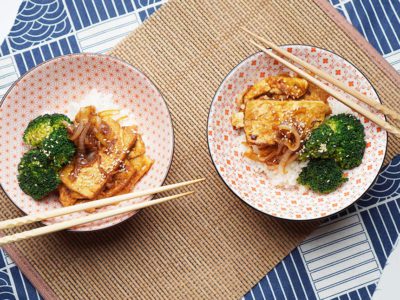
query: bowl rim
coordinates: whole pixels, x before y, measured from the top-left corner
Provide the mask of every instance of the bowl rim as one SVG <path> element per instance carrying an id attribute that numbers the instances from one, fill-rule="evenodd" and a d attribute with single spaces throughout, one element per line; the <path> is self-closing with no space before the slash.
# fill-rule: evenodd
<path id="1" fill-rule="evenodd" d="M 210 105 L 207 120 L 206 135 L 209 155 L 210 155 L 212 163 L 220 178 L 232 193 L 248 206 L 255 210 L 268 216 L 280 220 L 299 222 L 305 222 L 310 221 L 323 220 L 333 215 L 340 213 L 356 203 L 360 199 L 366 194 L 375 183 L 378 178 L 384 164 L 384 159 L 383 159 L 376 176 L 366 190 L 356 199 L 348 205 L 330 213 L 325 216 L 304 219 L 286 218 L 281 216 L 277 216 L 261 210 L 247 202 L 243 198 L 237 194 L 224 178 L 218 169 L 214 159 L 213 153 L 211 150 L 210 141 L 208 133 L 210 122 L 210 118 L 213 105 L 216 100 L 217 96 L 221 89 L 222 84 L 246 61 L 258 55 L 263 53 L 263 51 L 257 51 L 241 60 L 224 78 L 221 82 L 214 95 Z M 339 57 L 352 66 L 365 78 L 370 85 L 377 96 L 380 104 L 383 104 L 379 94 L 367 76 L 354 64 L 332 50 L 317 46 L 308 44 L 283 44 L 279 47 L 301 47 L 314 48 L 331 53 Z M 388 144 L 388 134 L 385 129 L 385 148 L 383 157 L 385 158 L 387 154 Z M 385 122 L 387 120 L 386 114 L 384 115 Z M 273 51 L 270 47 L 265 49 Z"/>
<path id="2" fill-rule="evenodd" d="M 88 56 L 100 57 L 102 59 L 109 59 L 113 60 L 134 70 L 139 73 L 147 79 L 150 84 L 154 87 L 161 97 L 161 99 L 165 106 L 166 107 L 171 125 L 172 133 L 171 137 L 172 141 L 172 152 L 169 161 L 167 170 L 160 186 L 164 185 L 172 166 L 175 154 L 175 138 L 174 123 L 172 117 L 171 111 L 164 96 L 161 92 L 157 85 L 143 72 L 139 69 L 131 64 L 123 60 L 113 56 L 106 54 L 94 53 L 88 52 L 83 53 L 74 53 L 63 55 L 58 56 L 42 62 L 30 69 L 17 79 L 12 84 L 7 90 L 3 96 L 0 101 L 0 109 L 9 94 L 20 81 L 24 78 L 30 73 L 37 69 L 41 68 L 45 65 L 61 59 L 66 57 L 71 58 L 71 57 Z M 67 229 L 63 231 L 78 233 L 83 233 L 106 230 L 106 229 L 117 226 L 127 221 L 138 214 L 142 210 L 137 210 L 132 215 L 121 221 L 115 224 L 105 226 L 105 227 L 93 229 Z M 12 199 L 3 186 L 3 185 L 0 181 L 0 188 L 6 196 L 13 204 L 13 205 L 25 215 L 29 215 L 19 207 Z M 153 200 L 154 195 L 150 195 L 145 202 Z M 42 221 L 40 222 L 43 226 L 49 226 Z"/>

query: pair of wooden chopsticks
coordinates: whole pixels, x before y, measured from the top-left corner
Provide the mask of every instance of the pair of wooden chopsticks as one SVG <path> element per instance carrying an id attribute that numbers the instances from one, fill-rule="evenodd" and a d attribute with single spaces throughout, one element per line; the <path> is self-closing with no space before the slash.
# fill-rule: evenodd
<path id="1" fill-rule="evenodd" d="M 262 37 L 257 35 L 246 29 L 242 28 L 245 32 L 249 34 L 278 53 L 296 63 L 314 74 L 330 83 L 349 94 L 372 107 L 395 120 L 400 121 L 400 114 L 392 109 L 373 100 L 337 80 L 327 73 L 304 61 Z M 390 124 L 383 119 L 379 118 L 376 114 L 361 106 L 351 100 L 347 99 L 340 93 L 318 80 L 308 73 L 297 67 L 291 63 L 253 40 L 250 40 L 251 43 L 268 55 L 281 63 L 302 77 L 306 79 L 325 91 L 344 104 L 356 111 L 387 131 L 399 137 L 400 137 L 400 129 Z"/>
<path id="2" fill-rule="evenodd" d="M 12 228 L 61 216 L 72 213 L 119 203 L 125 201 L 137 198 L 171 190 L 203 181 L 205 178 L 189 181 L 131 193 L 112 197 L 88 202 L 72 206 L 60 208 L 54 210 L 33 215 L 30 215 L 0 222 L 0 229 Z M 62 222 L 7 236 L 0 238 L 0 246 L 10 243 L 51 233 L 88 223 L 99 220 L 134 211 L 166 202 L 175 199 L 195 193 L 191 191 L 183 193 L 150 201 L 125 206 L 111 210 L 98 213 L 94 213 L 83 217 Z"/>

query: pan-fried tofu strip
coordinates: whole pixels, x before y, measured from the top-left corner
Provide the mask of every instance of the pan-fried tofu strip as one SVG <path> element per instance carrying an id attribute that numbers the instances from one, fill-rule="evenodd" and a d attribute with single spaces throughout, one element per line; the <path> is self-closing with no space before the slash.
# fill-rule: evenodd
<path id="1" fill-rule="evenodd" d="M 309 87 L 307 92 L 302 98 L 302 100 L 310 100 L 327 102 L 330 95 L 325 91 L 318 87 L 312 83 L 309 83 Z"/>
<path id="2" fill-rule="evenodd" d="M 85 198 L 85 197 L 77 193 L 70 190 L 63 184 L 62 183 L 59 187 L 59 200 L 63 207 L 64 206 L 70 206 L 75 204 L 78 200 L 79 199 Z"/>
<path id="3" fill-rule="evenodd" d="M 256 99 L 259 97 L 267 94 L 272 95 L 282 95 L 292 99 L 297 99 L 304 95 L 308 88 L 308 82 L 304 79 L 296 77 L 280 76 L 270 76 L 257 82 L 244 93 L 242 102 L 246 103 L 250 100 Z"/>
<path id="4" fill-rule="evenodd" d="M 114 144 L 111 150 L 104 147 L 99 151 L 99 158 L 91 165 L 81 168 L 75 180 L 71 175 L 74 169 L 74 164 L 72 163 L 66 166 L 61 172 L 61 180 L 69 189 L 83 195 L 84 196 L 89 199 L 93 199 L 100 192 L 107 181 L 114 171 L 118 169 L 120 165 L 125 159 L 130 150 L 133 146 L 136 140 L 137 136 L 135 132 L 135 127 L 127 127 L 121 128 L 118 122 L 115 121 L 110 118 L 105 118 L 101 120 L 109 126 L 114 135 Z"/>
<path id="5" fill-rule="evenodd" d="M 147 172 L 150 168 L 153 163 L 154 162 L 144 155 L 146 150 L 145 145 L 140 135 L 138 135 L 134 146 L 126 159 L 123 164 L 121 169 L 113 176 L 109 179 L 105 187 L 98 196 L 98 198 L 102 198 L 111 197 L 118 194 L 131 192 L 134 186 Z M 106 187 L 110 184 L 110 188 Z"/>
<path id="6" fill-rule="evenodd" d="M 104 188 L 99 194 L 97 198 L 106 198 L 111 197 L 118 194 L 127 187 L 133 177 L 136 173 L 136 171 L 126 159 L 119 171 L 111 177 L 107 182 Z"/>
<path id="7" fill-rule="evenodd" d="M 154 160 L 151 159 L 144 154 L 129 160 L 130 165 L 133 167 L 136 172 L 129 183 L 126 188 L 125 188 L 123 193 L 127 193 L 131 192 L 133 188 L 137 183 L 150 169 L 154 163 Z"/>
<path id="8" fill-rule="evenodd" d="M 145 145 L 140 135 L 139 135 L 135 146 L 130 153 L 128 157 L 127 161 L 131 167 L 136 171 L 134 175 L 125 189 L 124 192 L 127 193 L 131 192 L 133 188 L 136 184 L 150 169 L 154 163 L 154 161 L 145 155 L 146 150 Z"/>
<path id="9" fill-rule="evenodd" d="M 142 155 L 145 154 L 146 148 L 145 150 L 145 145 L 141 136 L 142 135 L 138 135 L 136 142 L 131 152 L 129 153 L 128 158 L 128 159 L 132 159 L 134 158 Z"/>
<path id="10" fill-rule="evenodd" d="M 279 126 L 283 124 L 294 125 L 298 130 L 301 138 L 305 138 L 310 131 L 321 123 L 331 112 L 329 105 L 321 101 L 303 100 L 293 101 L 255 100 L 247 103 L 245 111 L 244 129 L 245 131 L 247 142 L 251 144 L 270 146 L 277 143 L 279 135 Z"/>
<path id="11" fill-rule="evenodd" d="M 231 123 L 232 125 L 235 129 L 239 129 L 244 127 L 244 114 L 241 110 L 240 112 L 237 112 L 232 115 Z"/>

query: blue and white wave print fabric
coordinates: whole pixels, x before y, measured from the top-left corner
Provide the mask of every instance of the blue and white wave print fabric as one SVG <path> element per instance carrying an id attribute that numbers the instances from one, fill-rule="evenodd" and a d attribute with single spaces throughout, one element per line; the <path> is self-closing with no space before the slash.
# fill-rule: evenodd
<path id="1" fill-rule="evenodd" d="M 341 213 L 331 217 L 254 287 L 243 299 L 254 299 L 371 299 L 386 262 L 399 236 L 400 230 L 400 154 L 381 172 L 375 184 L 357 203 Z"/>
<path id="2" fill-rule="evenodd" d="M 15 264 L 7 254 L 7 253 L 0 249 L 0 299 L 3 300 L 25 299 L 32 300 L 37 300 L 42 299 L 36 290 L 28 280 L 23 275 Z"/>
<path id="3" fill-rule="evenodd" d="M 23 2 L 20 8 L 14 24 L 8 37 L 10 45 L 13 50 L 22 50 L 34 45 L 69 34 L 73 30 L 64 5 L 57 0 L 49 0 L 45 1 L 41 0 L 35 0 L 33 1 L 27 1 Z"/>
<path id="4" fill-rule="evenodd" d="M 339 215 L 332 217 L 287 257 L 249 292 L 243 299 L 370 299 L 376 287 L 377 281 L 400 231 L 400 160 L 398 156 L 378 179 L 377 183 L 358 203 Z M 14 25 L 8 37 L 0 46 L 0 98 L 15 80 L 37 64 L 60 55 L 83 52 L 92 52 L 103 53 L 108 51 L 162 5 L 167 0 L 24 0 L 20 8 Z M 399 45 L 400 23 L 400 0 L 381 1 L 375 0 L 329 0 L 333 6 L 355 26 L 396 69 L 400 71 L 400 49 Z M 41 299 L 37 292 L 3 250 L 0 249 L 0 299 Z"/>
<path id="5" fill-rule="evenodd" d="M 103 53 L 109 50 L 128 34 L 140 25 L 143 21 L 163 4 L 166 0 L 25 0 L 20 7 L 14 24 L 9 35 L 0 46 L 0 98 L 16 79 L 33 67 L 42 62 L 61 55 L 83 52 L 90 52 Z"/>

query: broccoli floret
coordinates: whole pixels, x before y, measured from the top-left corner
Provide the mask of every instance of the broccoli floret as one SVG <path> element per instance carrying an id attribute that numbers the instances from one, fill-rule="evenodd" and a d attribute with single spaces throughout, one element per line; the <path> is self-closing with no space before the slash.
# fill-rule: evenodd
<path id="1" fill-rule="evenodd" d="M 42 142 L 53 130 L 52 128 L 50 115 L 44 115 L 36 118 L 30 122 L 25 130 L 23 137 L 24 142 L 29 145 L 34 147 L 40 145 Z"/>
<path id="2" fill-rule="evenodd" d="M 354 116 L 350 114 L 341 114 L 330 117 L 326 122 L 326 123 L 335 133 L 331 142 L 331 148 L 333 148 L 333 156 L 332 156 L 342 169 L 351 169 L 360 165 L 363 157 L 366 145 L 365 138 L 364 127 L 360 121 Z"/>
<path id="3" fill-rule="evenodd" d="M 343 172 L 336 162 L 332 159 L 311 159 L 307 166 L 303 168 L 297 180 L 298 183 L 303 185 L 318 193 L 327 194 L 334 191 L 342 184 L 348 180 L 347 178 L 343 176 Z"/>
<path id="4" fill-rule="evenodd" d="M 65 122 L 72 123 L 70 119 L 66 116 L 61 114 L 54 114 L 50 115 L 46 114 L 36 118 L 30 122 L 25 130 L 23 137 L 24 142 L 28 145 L 35 147 L 40 146 L 47 137 L 55 130 L 61 127 L 65 127 Z"/>
<path id="5" fill-rule="evenodd" d="M 57 188 L 60 183 L 60 179 L 57 171 L 43 152 L 37 149 L 33 149 L 24 154 L 18 166 L 18 180 L 20 188 L 27 194 L 36 200 L 39 200 L 46 196 Z"/>
<path id="6" fill-rule="evenodd" d="M 307 140 L 300 154 L 300 160 L 307 160 L 311 158 L 327 158 L 331 157 L 334 153 L 335 149 L 331 142 L 332 139 L 335 134 L 333 130 L 329 126 L 325 124 L 321 124 L 320 126 L 313 130 L 310 136 Z"/>
<path id="7" fill-rule="evenodd" d="M 305 144 L 299 159 L 304 160 L 312 158 L 333 158 L 342 169 L 351 169 L 360 165 L 363 157 L 366 145 L 365 140 L 364 128 L 360 121 L 354 116 L 350 114 L 340 114 L 331 117 L 324 122 L 319 127 L 312 131 L 311 135 Z"/>
<path id="8" fill-rule="evenodd" d="M 56 129 L 60 128 L 64 128 L 66 127 L 65 124 L 66 123 L 72 124 L 72 122 L 66 115 L 60 114 L 52 114 L 51 116 L 51 120 L 53 128 Z"/>
<path id="9" fill-rule="evenodd" d="M 64 127 L 60 127 L 52 132 L 43 142 L 41 149 L 44 154 L 49 158 L 54 166 L 59 169 L 71 161 L 76 151 L 75 145 L 68 137 L 67 131 Z"/>
<path id="10" fill-rule="evenodd" d="M 352 132 L 353 134 L 360 135 L 364 136 L 364 127 L 361 123 L 358 118 L 351 114 L 347 114 L 343 113 L 341 114 L 335 115 L 331 117 L 324 122 L 327 125 L 337 134 L 347 134 L 348 132 Z"/>

